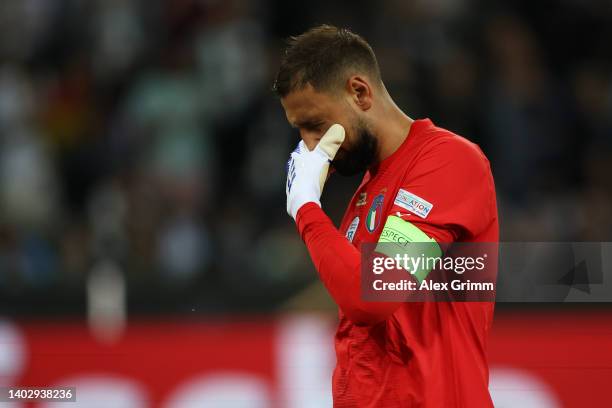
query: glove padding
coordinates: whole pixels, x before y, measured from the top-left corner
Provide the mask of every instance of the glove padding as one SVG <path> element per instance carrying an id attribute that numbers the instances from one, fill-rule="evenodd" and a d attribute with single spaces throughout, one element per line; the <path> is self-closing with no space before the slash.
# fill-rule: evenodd
<path id="1" fill-rule="evenodd" d="M 334 124 L 327 131 L 313 150 L 310 152 L 302 140 L 291 154 L 287 167 L 287 181 L 286 185 L 287 203 L 287 212 L 295 219 L 299 208 L 308 202 L 314 202 L 320 206 L 320 198 L 329 170 L 329 164 L 335 156 L 345 137 L 345 132 L 343 127 L 338 124 Z"/>

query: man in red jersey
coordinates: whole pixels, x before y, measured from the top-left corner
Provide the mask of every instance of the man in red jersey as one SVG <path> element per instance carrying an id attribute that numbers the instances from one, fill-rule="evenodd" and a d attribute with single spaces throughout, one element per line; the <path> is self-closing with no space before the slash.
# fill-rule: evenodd
<path id="1" fill-rule="evenodd" d="M 492 322 L 493 306 L 492 302 L 367 302 L 360 297 L 361 244 L 382 242 L 381 235 L 399 237 L 405 242 L 429 242 L 434 245 L 457 242 L 498 242 L 498 224 L 495 192 L 489 162 L 476 145 L 457 135 L 435 126 L 429 119 L 413 120 L 399 109 L 384 87 L 374 52 L 363 38 L 347 30 L 325 25 L 291 38 L 283 58 L 274 86 L 290 124 L 298 129 L 302 140 L 288 163 L 287 210 L 294 219 L 322 281 L 339 307 L 340 321 L 335 340 L 337 363 L 333 376 L 334 407 L 491 407 L 486 356 L 487 334 Z M 350 202 L 339 231 L 321 208 L 319 198 L 329 162 L 338 174 L 349 175 L 365 171 L 364 179 Z"/>

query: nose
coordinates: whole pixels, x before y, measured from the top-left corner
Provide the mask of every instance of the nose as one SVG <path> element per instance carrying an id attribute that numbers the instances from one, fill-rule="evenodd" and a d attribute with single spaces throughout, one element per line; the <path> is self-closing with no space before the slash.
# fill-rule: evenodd
<path id="1" fill-rule="evenodd" d="M 302 130 L 300 131 L 300 136 L 301 138 L 304 142 L 307 148 L 311 151 L 316 147 L 320 140 L 322 135 L 321 135 L 317 132 Z"/>

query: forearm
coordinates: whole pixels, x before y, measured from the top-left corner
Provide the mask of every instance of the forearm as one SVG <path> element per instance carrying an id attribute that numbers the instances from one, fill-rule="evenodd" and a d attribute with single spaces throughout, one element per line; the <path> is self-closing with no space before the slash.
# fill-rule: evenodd
<path id="1" fill-rule="evenodd" d="M 308 249 L 309 253 L 322 281 L 330 294 L 345 315 L 356 323 L 365 324 L 374 324 L 388 317 L 400 304 L 393 302 L 366 302 L 361 299 L 360 284 L 361 254 L 335 227 L 329 218 L 316 203 L 307 203 L 299 209 L 296 219 L 299 232 Z"/>

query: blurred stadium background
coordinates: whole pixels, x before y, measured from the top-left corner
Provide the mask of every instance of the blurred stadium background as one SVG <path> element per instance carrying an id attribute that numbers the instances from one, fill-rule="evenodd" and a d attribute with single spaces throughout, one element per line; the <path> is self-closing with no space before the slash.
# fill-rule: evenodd
<path id="1" fill-rule="evenodd" d="M 612 220 L 612 2 L 601 0 L 518 1 L 506 2 L 469 0 L 310 2 L 215 0 L 4 0 L 0 2 L 0 319 L 0 385 L 78 385 L 79 406 L 147 407 L 330 407 L 329 371 L 333 365 L 332 341 L 335 307 L 325 293 L 285 210 L 284 163 L 299 136 L 287 125 L 281 106 L 269 91 L 285 38 L 321 22 L 346 26 L 366 37 L 377 53 L 387 87 L 400 106 L 413 118 L 425 117 L 480 144 L 491 161 L 497 185 L 503 239 L 510 241 L 611 241 Z M 500 304 L 491 341 L 492 387 L 498 407 L 550 407 L 607 406 L 612 375 L 612 310 L 609 306 L 525 305 Z M 325 191 L 324 206 L 337 222 L 358 180 L 335 177 Z"/>

